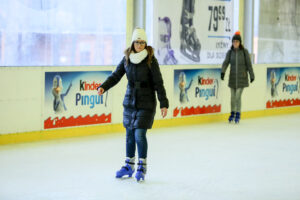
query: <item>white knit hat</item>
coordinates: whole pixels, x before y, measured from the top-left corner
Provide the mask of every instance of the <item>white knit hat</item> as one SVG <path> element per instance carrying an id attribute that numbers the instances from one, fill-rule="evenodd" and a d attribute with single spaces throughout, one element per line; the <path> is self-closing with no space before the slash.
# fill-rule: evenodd
<path id="1" fill-rule="evenodd" d="M 147 44 L 147 37 L 144 29 L 140 28 L 136 28 L 133 33 L 132 36 L 132 41 L 130 42 L 133 42 L 137 40 L 142 40 L 146 41 Z"/>

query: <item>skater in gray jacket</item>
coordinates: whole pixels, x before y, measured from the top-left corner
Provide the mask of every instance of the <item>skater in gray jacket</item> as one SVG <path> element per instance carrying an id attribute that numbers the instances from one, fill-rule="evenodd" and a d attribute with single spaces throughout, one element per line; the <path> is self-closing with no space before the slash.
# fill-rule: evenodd
<path id="1" fill-rule="evenodd" d="M 248 50 L 243 47 L 239 30 L 234 35 L 232 39 L 232 45 L 229 51 L 227 52 L 226 57 L 222 65 L 221 74 L 221 80 L 224 80 L 225 73 L 230 63 L 230 70 L 228 86 L 230 87 L 231 91 L 231 114 L 229 118 L 229 122 L 235 121 L 235 123 L 239 123 L 241 114 L 241 96 L 244 88 L 249 86 L 249 75 L 251 84 L 255 78 Z"/>

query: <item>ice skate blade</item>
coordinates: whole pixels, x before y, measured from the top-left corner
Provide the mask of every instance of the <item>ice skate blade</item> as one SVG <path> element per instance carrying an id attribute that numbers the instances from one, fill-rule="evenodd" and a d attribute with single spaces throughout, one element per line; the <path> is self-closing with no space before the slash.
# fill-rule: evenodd
<path id="1" fill-rule="evenodd" d="M 235 124 L 239 124 L 240 121 L 235 121 Z"/>
<path id="2" fill-rule="evenodd" d="M 116 176 L 115 178 L 118 180 L 122 180 L 131 179 L 132 178 L 132 174 L 131 176 L 127 176 L 119 177 Z"/>
<path id="3" fill-rule="evenodd" d="M 145 180 L 141 178 L 142 179 L 138 180 L 137 179 L 135 180 L 139 183 L 143 183 Z"/>
<path id="4" fill-rule="evenodd" d="M 127 174 L 122 176 L 117 176 L 114 178 L 119 179 L 127 179 L 132 178 L 132 175 L 134 174 Z"/>

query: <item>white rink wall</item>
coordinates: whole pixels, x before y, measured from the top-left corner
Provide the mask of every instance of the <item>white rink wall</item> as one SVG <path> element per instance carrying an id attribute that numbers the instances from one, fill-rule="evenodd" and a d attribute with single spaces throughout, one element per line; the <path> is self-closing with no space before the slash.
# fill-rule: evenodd
<path id="1" fill-rule="evenodd" d="M 91 71 L 114 70 L 115 66 L 95 66 L 93 67 L 0 67 L 0 128 L 0 134 L 19 133 L 37 131 L 43 131 L 44 115 L 43 117 L 45 86 L 45 72 L 78 71 Z M 242 98 L 242 111 L 249 111 L 262 110 L 266 109 L 266 105 L 267 67 L 299 67 L 300 64 L 260 64 L 258 65 L 253 65 L 255 76 L 255 81 L 249 87 L 245 89 Z M 163 76 L 168 98 L 170 102 L 170 107 L 166 119 L 172 119 L 173 107 L 174 69 L 190 69 L 213 68 L 220 68 L 220 65 L 179 65 L 177 66 L 161 66 L 161 71 Z M 113 96 L 112 117 L 112 124 L 118 124 L 122 123 L 122 114 L 123 110 L 122 103 L 126 88 L 127 82 L 126 76 L 124 76 L 118 85 L 117 85 L 110 91 Z M 230 89 L 227 87 L 229 67 L 221 85 L 222 107 L 221 113 L 226 113 L 230 112 Z M 155 119 L 161 119 L 160 112 L 158 103 L 157 112 Z"/>

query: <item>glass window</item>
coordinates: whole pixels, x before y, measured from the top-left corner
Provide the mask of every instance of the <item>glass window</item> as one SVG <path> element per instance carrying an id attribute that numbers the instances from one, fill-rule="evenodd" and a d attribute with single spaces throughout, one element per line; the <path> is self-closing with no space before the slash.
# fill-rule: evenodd
<path id="1" fill-rule="evenodd" d="M 300 63 L 300 0 L 255 0 L 254 27 L 254 45 L 255 63 Z"/>
<path id="2" fill-rule="evenodd" d="M 116 65 L 122 58 L 126 42 L 126 1 L 122 0 L 106 1 L 108 0 L 8 0 L 0 0 L 0 66 L 66 66 L 89 65 Z"/>

